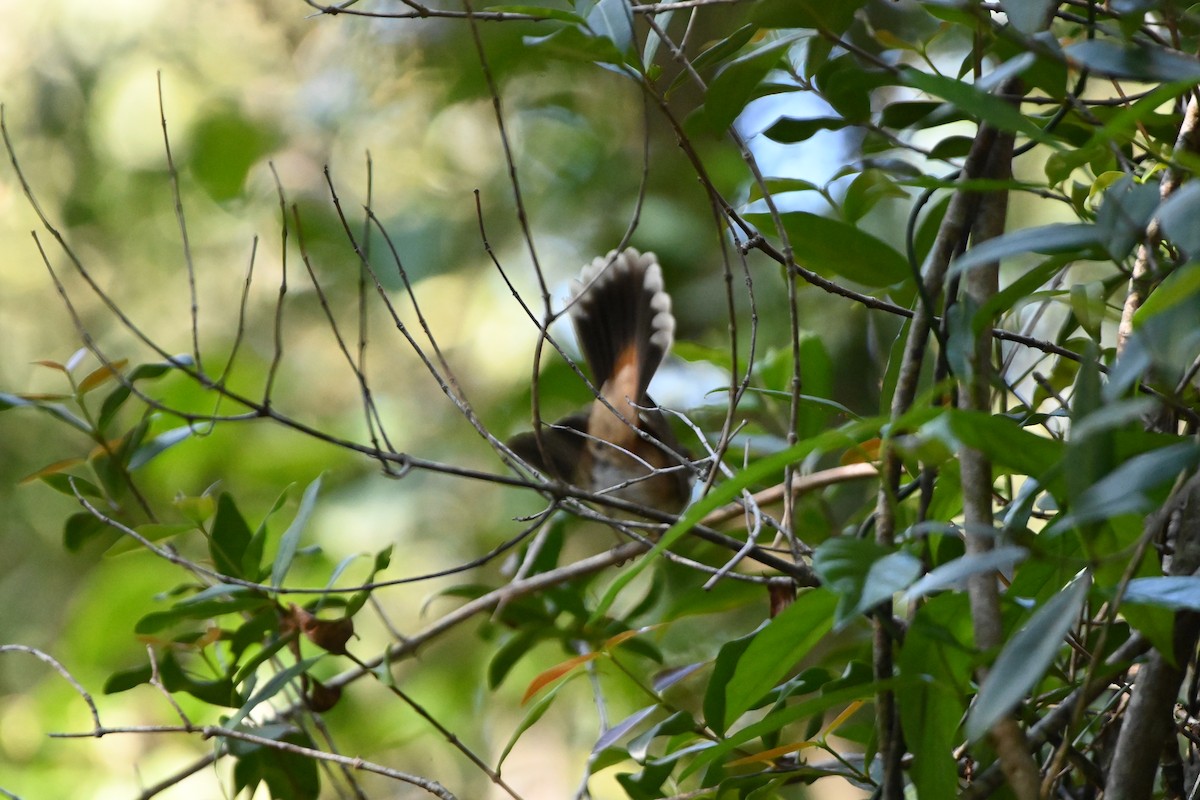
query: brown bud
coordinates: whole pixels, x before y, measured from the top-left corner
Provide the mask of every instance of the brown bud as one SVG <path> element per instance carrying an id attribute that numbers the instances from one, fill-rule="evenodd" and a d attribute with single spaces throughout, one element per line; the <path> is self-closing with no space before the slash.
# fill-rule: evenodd
<path id="1" fill-rule="evenodd" d="M 291 625 L 317 646 L 330 653 L 338 655 L 346 654 L 346 644 L 354 634 L 353 622 L 351 618 L 345 617 L 333 620 L 322 620 L 306 610 L 293 604 L 290 608 Z M 286 633 L 288 626 L 286 620 L 283 629 Z"/>

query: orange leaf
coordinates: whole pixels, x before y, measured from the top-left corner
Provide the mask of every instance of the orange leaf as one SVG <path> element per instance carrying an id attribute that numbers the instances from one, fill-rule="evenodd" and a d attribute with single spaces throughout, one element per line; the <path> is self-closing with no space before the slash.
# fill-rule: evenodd
<path id="1" fill-rule="evenodd" d="M 48 465 L 20 479 L 19 484 L 24 485 L 35 481 L 43 477 L 61 472 L 67 469 L 84 462 L 82 458 L 75 457 L 59 461 Z"/>
<path id="2" fill-rule="evenodd" d="M 780 746 L 732 761 L 725 765 L 731 767 L 762 762 L 770 763 L 781 756 L 787 755 L 805 748 L 813 746 L 817 743 L 809 740 Z"/>
<path id="3" fill-rule="evenodd" d="M 599 649 L 602 651 L 608 651 L 618 646 L 628 640 L 643 633 L 665 626 L 668 623 L 660 623 L 660 624 L 624 631 L 615 635 L 604 642 Z"/>
<path id="4" fill-rule="evenodd" d="M 821 735 L 822 739 L 832 733 L 845 722 L 845 720 L 859 710 L 863 705 L 863 701 L 854 701 L 849 704 L 845 710 L 826 726 Z"/>
<path id="5" fill-rule="evenodd" d="M 522 698 L 522 704 L 526 703 L 543 688 L 573 670 L 578 666 L 596 658 L 598 653 L 588 653 L 570 659 L 542 672 L 532 680 Z"/>
<path id="6" fill-rule="evenodd" d="M 69 372 L 68 371 L 65 366 L 56 361 L 50 360 L 38 360 L 31 363 L 56 370 L 65 373 Z"/>
<path id="7" fill-rule="evenodd" d="M 54 401 L 70 399 L 71 395 L 56 393 L 30 393 L 28 394 L 18 394 L 19 398 L 33 402 L 46 401 Z"/>
<path id="8" fill-rule="evenodd" d="M 866 463 L 878 461 L 880 457 L 881 438 L 873 438 L 854 446 L 846 451 L 842 456 L 840 460 L 842 465 L 846 465 L 854 463 Z"/>
<path id="9" fill-rule="evenodd" d="M 129 359 L 120 359 L 110 363 L 102 365 L 86 376 L 78 385 L 78 390 L 80 394 L 86 393 L 119 375 L 121 370 L 127 365 Z"/>

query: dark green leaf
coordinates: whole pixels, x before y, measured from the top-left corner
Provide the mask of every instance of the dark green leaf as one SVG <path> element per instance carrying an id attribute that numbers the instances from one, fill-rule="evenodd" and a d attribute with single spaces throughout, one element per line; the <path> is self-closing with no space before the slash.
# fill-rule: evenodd
<path id="1" fill-rule="evenodd" d="M 1129 176 L 1124 176 L 1105 189 L 1102 203 L 1097 213 L 1096 226 L 1105 233 L 1104 248 L 1115 261 L 1126 257 L 1135 245 L 1143 239 L 1148 225 L 1159 205 L 1160 191 L 1157 184 L 1135 181 Z"/>
<path id="2" fill-rule="evenodd" d="M 562 60 L 617 65 L 624 65 L 625 59 L 621 52 L 610 39 L 593 35 L 581 27 L 571 25 L 545 36 L 535 37 L 530 36 L 524 37 L 524 46 L 536 49 L 548 56 Z"/>
<path id="3" fill-rule="evenodd" d="M 939 439 L 955 450 L 963 446 L 979 449 L 997 465 L 1007 468 L 1018 474 L 1041 477 L 1059 464 L 1064 452 L 1063 443 L 1030 433 L 1008 418 L 984 413 L 950 409 L 921 427 L 921 434 Z"/>
<path id="4" fill-rule="evenodd" d="M 75 497 L 76 493 L 85 497 L 96 499 L 103 499 L 103 495 L 95 484 L 83 478 L 65 473 L 53 473 L 40 476 L 41 481 L 58 492 L 70 497 Z"/>
<path id="5" fill-rule="evenodd" d="M 119 409 L 132 393 L 130 387 L 124 383 L 116 387 L 106 396 L 97 419 L 97 427 L 102 431 L 106 430 Z"/>
<path id="6" fill-rule="evenodd" d="M 845 536 L 830 538 L 818 547 L 813 557 L 813 567 L 827 587 L 839 595 L 835 618 L 835 629 L 840 629 L 859 615 L 907 588 L 920 574 L 922 569 L 920 561 L 910 554 L 885 548 L 871 540 Z"/>
<path id="7" fill-rule="evenodd" d="M 947 594 L 933 599 L 920 608 L 907 631 L 898 661 L 901 673 L 910 677 L 924 677 L 896 696 L 907 747 L 912 754 L 911 776 L 920 798 L 951 798 L 959 794 L 956 763 L 952 754 L 960 739 L 959 728 L 966 705 L 963 689 L 971 683 L 972 654 L 956 634 L 969 624 L 970 613 L 964 596 Z"/>
<path id="8" fill-rule="evenodd" d="M 839 130 L 851 124 L 845 120 L 837 117 L 826 117 L 804 118 L 782 117 L 763 132 L 766 137 L 774 141 L 782 143 L 794 143 L 806 140 L 822 130 Z"/>
<path id="9" fill-rule="evenodd" d="M 729 685 L 734 675 L 738 663 L 753 640 L 758 631 L 723 643 L 718 653 L 707 686 L 703 704 L 703 710 L 706 722 L 718 735 L 724 735 L 726 728 L 726 699 Z"/>
<path id="10" fill-rule="evenodd" d="M 77 552 L 89 542 L 105 534 L 110 534 L 114 539 L 119 535 L 114 530 L 89 512 L 79 512 L 69 516 L 64 525 L 63 532 L 63 539 L 64 547 L 70 552 Z"/>
<path id="11" fill-rule="evenodd" d="M 221 493 L 218 499 L 217 508 L 209 538 L 210 554 L 218 571 L 232 577 L 244 577 L 243 557 L 251 540 L 251 533 L 232 496 L 227 493 Z"/>
<path id="12" fill-rule="evenodd" d="M 850 25 L 858 8 L 865 4 L 865 0 L 839 0 L 833 3 L 826 0 L 758 0 L 751 9 L 750 19 L 763 28 L 804 28 L 837 34 L 843 33 Z"/>
<path id="13" fill-rule="evenodd" d="M 1082 223 L 1055 223 L 1045 226 L 1022 229 L 993 238 L 971 248 L 954 262 L 949 271 L 953 275 L 1011 256 L 1033 252 L 1042 254 L 1061 253 L 1079 251 L 1081 258 L 1100 252 L 1106 237 L 1104 232 L 1095 225 Z"/>
<path id="14" fill-rule="evenodd" d="M 1125 461 L 1086 490 L 1073 505 L 1067 514 L 1059 518 L 1054 524 L 1055 529 L 1108 519 L 1123 514 L 1140 514 L 1150 511 L 1158 502 L 1150 493 L 1155 489 L 1161 489 L 1185 470 L 1194 469 L 1200 461 L 1200 446 L 1190 442 L 1184 442 L 1137 455 Z"/>
<path id="15" fill-rule="evenodd" d="M 1181 81 L 1200 82 L 1200 60 L 1182 53 L 1162 47 L 1097 39 L 1075 43 L 1065 48 L 1067 57 L 1097 74 L 1107 77 L 1131 79 L 1151 83 L 1163 83 Z"/>
<path id="16" fill-rule="evenodd" d="M 972 137 L 955 135 L 947 137 L 937 142 L 930 150 L 930 158 L 944 160 L 948 160 L 965 157 L 970 151 L 974 141 Z"/>
<path id="17" fill-rule="evenodd" d="M 904 598 L 910 602 L 921 597 L 961 584 L 970 576 L 978 574 L 1009 570 L 1028 556 L 1028 549 L 1013 545 L 1006 545 L 984 552 L 965 555 L 937 567 L 909 587 Z"/>
<path id="18" fill-rule="evenodd" d="M 150 682 L 153 676 L 151 665 L 147 664 L 130 669 L 117 672 L 108 677 L 102 690 L 106 694 L 116 694 Z"/>
<path id="19" fill-rule="evenodd" d="M 1004 646 L 983 683 L 967 718 L 966 731 L 969 741 L 978 741 L 1004 716 L 1014 709 L 1041 679 L 1063 645 L 1065 636 L 1075 623 L 1086 601 L 1091 581 L 1088 571 L 1083 571 L 1034 613 L 1027 622 Z"/>
<path id="20" fill-rule="evenodd" d="M 732 61 L 719 71 L 709 84 L 703 107 L 688 120 L 697 132 L 720 133 L 727 129 L 755 95 L 756 88 L 780 62 L 793 39 L 785 38 L 772 41 Z"/>
<path id="21" fill-rule="evenodd" d="M 541 631 L 537 628 L 528 628 L 518 631 L 495 651 L 487 665 L 487 679 L 489 689 L 494 689 L 500 686 L 513 667 L 530 651 L 542 636 Z"/>
<path id="22" fill-rule="evenodd" d="M 744 25 L 736 30 L 726 38 L 719 40 L 706 49 L 691 62 L 696 70 L 701 71 L 725 61 L 730 58 L 748 44 L 759 29 L 753 25 Z M 688 77 L 684 70 L 672 86 L 673 87 Z"/>
<path id="23" fill-rule="evenodd" d="M 253 121 L 239 109 L 229 106 L 222 106 L 211 110 L 194 123 L 191 132 L 191 166 L 194 177 L 216 201 L 230 200 L 240 194 L 250 168 L 273 148 L 277 138 L 274 132 Z"/>
<path id="24" fill-rule="evenodd" d="M 317 761 L 302 754 L 276 748 L 255 745 L 231 739 L 228 746 L 235 757 L 234 776 L 235 792 L 246 788 L 253 789 L 265 781 L 272 800 L 317 800 L 320 794 L 320 777 Z M 289 744 L 312 749 L 317 749 L 309 735 L 290 726 L 277 726 L 249 728 L 245 731 Z"/>
<path id="25" fill-rule="evenodd" d="M 843 221 L 806 212 L 796 211 L 783 214 L 782 220 L 798 264 L 823 275 L 839 275 L 867 287 L 884 287 L 904 280 L 911 274 L 907 262 L 902 255 L 885 242 Z M 745 219 L 765 231 L 771 231 L 771 217 L 765 214 L 747 214 Z"/>
<path id="26" fill-rule="evenodd" d="M 909 196 L 903 189 L 899 188 L 886 171 L 879 168 L 872 167 L 863 170 L 848 186 L 842 201 L 842 216 L 847 222 L 854 223 L 861 219 L 884 198 L 905 199 Z"/>
<path id="27" fill-rule="evenodd" d="M 838 598 L 831 592 L 818 588 L 805 591 L 787 608 L 756 633 L 746 650 L 738 660 L 734 673 L 725 688 L 725 706 L 723 723 L 725 729 L 756 703 L 794 668 L 796 664 L 831 628 L 833 621 L 832 613 Z"/>
<path id="28" fill-rule="evenodd" d="M 1037 125 L 1010 103 L 975 86 L 946 76 L 931 74 L 911 68 L 905 68 L 900 71 L 906 85 L 942 98 L 969 114 L 1000 129 L 1020 134 L 1044 144 L 1053 144 L 1053 140 Z"/>

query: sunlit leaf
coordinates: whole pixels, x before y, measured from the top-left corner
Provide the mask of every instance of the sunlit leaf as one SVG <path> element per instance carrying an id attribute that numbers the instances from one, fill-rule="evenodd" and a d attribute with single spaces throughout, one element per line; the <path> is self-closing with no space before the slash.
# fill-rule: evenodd
<path id="1" fill-rule="evenodd" d="M 121 359 L 110 363 L 102 365 L 83 378 L 77 386 L 77 392 L 81 395 L 85 394 L 103 384 L 116 378 L 128 363 L 128 359 Z"/>

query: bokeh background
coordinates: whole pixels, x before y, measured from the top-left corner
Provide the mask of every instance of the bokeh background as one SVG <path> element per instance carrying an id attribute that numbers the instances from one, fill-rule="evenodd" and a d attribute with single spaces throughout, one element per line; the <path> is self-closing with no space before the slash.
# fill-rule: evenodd
<path id="1" fill-rule="evenodd" d="M 465 23 L 318 16 L 300 0 L 110 0 L 0 1 L 0 95 L 9 137 L 42 208 L 101 286 L 145 334 L 173 353 L 191 351 L 188 278 L 160 121 L 159 79 L 197 286 L 200 344 L 208 366 L 224 364 L 237 335 L 239 298 L 254 254 L 244 333 L 230 385 L 258 397 L 274 350 L 272 327 L 285 248 L 289 271 L 281 364 L 273 400 L 280 411 L 337 436 L 367 441 L 357 386 L 338 349 L 296 250 L 297 230 L 282 243 L 278 187 L 296 208 L 307 251 L 344 332 L 355 340 L 359 266 L 329 197 L 326 166 L 357 234 L 367 196 L 398 250 L 440 347 L 484 422 L 502 437 L 529 425 L 529 378 L 536 331 L 489 260 L 480 232 L 475 190 L 491 246 L 523 297 L 539 302 L 486 82 Z M 482 25 L 540 262 L 558 298 L 581 264 L 617 245 L 634 215 L 650 154 L 634 245 L 660 253 L 691 359 L 670 364 L 655 392 L 660 401 L 703 415 L 725 372 L 703 355 L 727 342 L 718 236 L 703 192 L 658 114 L 647 114 L 636 85 L 590 65 L 540 60 L 522 48 L 523 24 Z M 290 485 L 283 526 L 304 484 L 323 474 L 322 495 L 305 541 L 320 546 L 297 562 L 295 582 L 319 586 L 342 560 L 395 544 L 404 573 L 444 568 L 473 558 L 521 529 L 515 518 L 540 508 L 530 494 L 423 473 L 391 481 L 369 460 L 268 422 L 230 424 L 182 441 L 137 476 L 144 493 L 158 506 L 223 487 L 254 525 Z M 63 545 L 63 521 L 78 510 L 73 500 L 25 477 L 55 461 L 88 454 L 91 444 L 46 414 L 14 408 L 0 413 L 0 642 L 38 647 L 54 655 L 97 697 L 105 724 L 173 723 L 171 708 L 149 687 L 106 698 L 99 691 L 110 672 L 144 663 L 146 651 L 129 626 L 182 578 L 177 570 L 145 554 L 105 555 L 96 544 L 71 553 Z M 129 798 L 206 752 L 195 738 L 117 736 L 99 740 L 49 740 L 47 732 L 87 730 L 86 708 L 66 683 L 33 657 L 0 657 L 0 788 L 28 798 Z M 104 307 L 41 228 L 9 164 L 0 171 L 0 393 L 66 392 L 63 375 L 38 360 L 69 361 L 81 336 L 49 277 L 30 232 L 37 230 L 90 335 L 112 359 L 158 360 Z M 401 451 L 478 469 L 500 470 L 499 461 L 440 392 L 373 295 L 369 300 L 369 375 L 391 440 Z M 532 675 L 565 656 L 548 650 L 511 676 L 496 699 L 482 680 L 487 650 L 469 624 L 398 670 L 408 690 L 482 751 L 495 751 L 520 720 L 519 694 Z M 460 797 L 486 796 L 488 781 L 378 688 L 362 682 L 327 716 L 344 735 L 341 750 L 469 787 Z M 562 798 L 574 791 L 596 728 L 581 681 L 575 694 L 521 740 L 504 772 L 515 784 L 541 786 L 527 797 Z M 830 395 L 857 410 L 873 410 L 872 386 L 890 338 L 859 310 L 806 296 L 801 300 L 833 363 L 851 358 L 862 369 L 828 377 Z M 832 133 L 798 154 L 755 141 L 775 174 L 801 174 L 820 183 L 838 163 L 846 145 Z M 448 581 L 389 590 L 383 599 L 397 628 L 414 631 L 436 614 Z M 771 266 L 753 263 L 759 282 L 760 356 L 786 339 L 785 292 Z M 544 365 L 543 414 L 553 418 L 585 402 L 586 390 L 556 358 Z M 719 188 L 744 199 L 744 167 L 728 141 L 697 141 Z M 380 235 L 369 243 L 390 297 L 417 336 L 421 334 Z M 182 407 L 212 410 L 212 402 L 179 375 L 155 383 L 154 394 Z M 159 796 L 173 798 L 221 797 L 223 770 L 207 769 Z M 711 657 L 702 634 L 681 623 L 662 644 L 678 659 Z M 360 626 L 359 653 L 377 653 L 389 639 L 380 621 Z M 360 557 L 346 570 L 346 581 L 366 572 L 370 558 Z M 155 432 L 180 423 L 156 416 Z M 84 355 L 77 376 L 97 366 Z M 722 10 L 703 16 L 719 27 Z"/>

